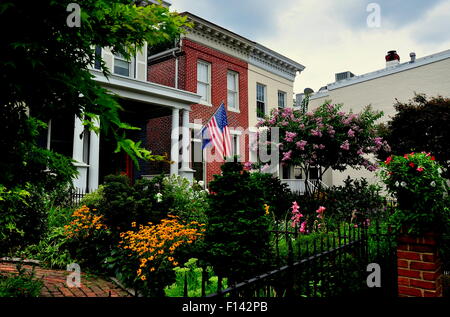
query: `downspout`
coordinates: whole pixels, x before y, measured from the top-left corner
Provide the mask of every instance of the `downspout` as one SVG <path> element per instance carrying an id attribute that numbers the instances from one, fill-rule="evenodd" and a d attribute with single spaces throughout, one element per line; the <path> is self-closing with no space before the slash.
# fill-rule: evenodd
<path id="1" fill-rule="evenodd" d="M 174 88 L 178 89 L 178 75 L 179 67 L 178 56 L 176 55 L 176 51 L 173 51 L 172 54 L 174 56 L 175 60 L 175 77 L 174 79 L 175 83 Z"/>

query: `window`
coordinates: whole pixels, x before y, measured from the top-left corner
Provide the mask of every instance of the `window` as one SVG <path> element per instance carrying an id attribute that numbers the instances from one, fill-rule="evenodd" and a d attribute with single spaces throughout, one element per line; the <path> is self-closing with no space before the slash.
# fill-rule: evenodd
<path id="1" fill-rule="evenodd" d="M 101 68 L 101 60 L 102 50 L 101 46 L 97 45 L 95 48 L 95 55 L 94 68 L 100 70 Z"/>
<path id="2" fill-rule="evenodd" d="M 228 108 L 232 110 L 238 110 L 239 108 L 239 103 L 238 105 L 239 100 L 238 95 L 238 73 L 232 71 L 228 71 L 227 76 L 227 94 Z"/>
<path id="3" fill-rule="evenodd" d="M 124 59 L 126 58 L 122 55 L 118 53 L 117 52 L 114 56 L 114 73 L 120 75 L 130 77 L 134 77 L 134 61 L 135 57 L 134 57 L 130 60 Z"/>
<path id="4" fill-rule="evenodd" d="M 257 83 L 257 92 L 256 96 L 257 108 L 257 118 L 262 118 L 265 116 L 265 112 L 266 94 L 266 86 L 265 86 L 261 84 Z"/>
<path id="5" fill-rule="evenodd" d="M 285 108 L 286 106 L 286 92 L 280 91 L 278 91 L 278 108 Z"/>
<path id="6" fill-rule="evenodd" d="M 201 95 L 202 97 L 201 99 L 206 102 L 210 103 L 211 101 L 211 64 L 202 61 L 198 61 L 197 66 L 197 94 Z"/>
<path id="7" fill-rule="evenodd" d="M 240 148 L 239 139 L 239 135 L 235 134 L 231 134 L 232 153 L 233 156 L 237 156 L 240 155 L 240 151 L 239 146 Z"/>
<path id="8" fill-rule="evenodd" d="M 191 130 L 191 156 L 192 168 L 195 171 L 193 176 L 196 181 L 204 181 L 204 163 L 203 156 L 202 141 L 201 137 L 200 130 L 193 128 Z"/>

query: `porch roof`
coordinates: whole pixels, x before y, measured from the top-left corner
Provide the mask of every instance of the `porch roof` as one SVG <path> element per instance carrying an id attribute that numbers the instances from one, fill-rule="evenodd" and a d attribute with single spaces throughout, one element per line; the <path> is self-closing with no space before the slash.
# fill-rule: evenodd
<path id="1" fill-rule="evenodd" d="M 89 70 L 95 76 L 94 80 L 99 83 L 110 91 L 120 96 L 121 98 L 133 100 L 146 103 L 187 110 L 191 110 L 190 105 L 200 103 L 201 96 L 194 93 L 166 86 L 162 85 L 111 74 L 108 78 L 104 76 L 102 72 L 97 70 Z"/>

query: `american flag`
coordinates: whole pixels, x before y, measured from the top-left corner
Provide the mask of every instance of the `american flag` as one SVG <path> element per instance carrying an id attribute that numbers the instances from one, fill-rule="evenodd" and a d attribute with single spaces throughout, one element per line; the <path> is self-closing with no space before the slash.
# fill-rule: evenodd
<path id="1" fill-rule="evenodd" d="M 205 125 L 201 131 L 203 140 L 202 149 L 210 145 L 214 146 L 218 154 L 222 157 L 227 157 L 231 156 L 231 141 L 226 112 L 225 107 L 223 102 L 216 112 L 212 117 L 209 122 Z"/>

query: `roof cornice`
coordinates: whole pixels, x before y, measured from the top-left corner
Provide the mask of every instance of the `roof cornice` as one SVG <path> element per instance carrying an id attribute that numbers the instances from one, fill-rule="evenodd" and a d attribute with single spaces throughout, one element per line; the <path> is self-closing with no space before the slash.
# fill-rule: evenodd
<path id="1" fill-rule="evenodd" d="M 212 39 L 216 39 L 249 56 L 249 63 L 255 60 L 259 60 L 254 64 L 259 67 L 261 63 L 269 65 L 278 69 L 283 68 L 286 72 L 295 77 L 296 72 L 302 72 L 306 67 L 256 42 L 250 40 L 213 23 L 188 12 L 184 12 L 180 15 L 187 16 L 189 21 L 193 23 L 193 29 L 188 29 L 188 33 L 191 32 L 206 36 Z"/>

